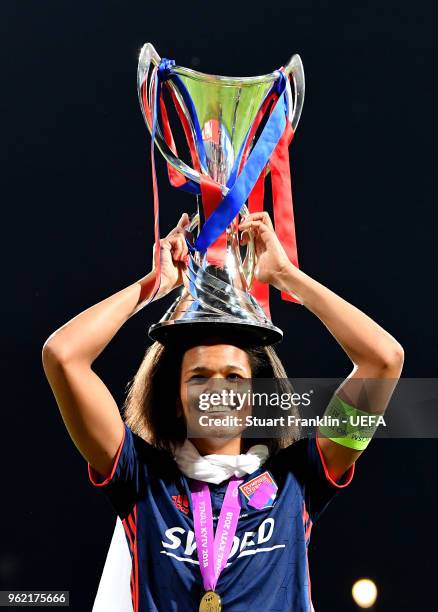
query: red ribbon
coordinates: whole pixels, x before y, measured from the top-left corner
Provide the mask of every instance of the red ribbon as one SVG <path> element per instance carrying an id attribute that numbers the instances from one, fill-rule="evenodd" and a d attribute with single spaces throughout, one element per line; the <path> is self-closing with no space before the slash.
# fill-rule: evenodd
<path id="1" fill-rule="evenodd" d="M 152 178 L 153 186 L 154 212 L 154 249 L 155 275 L 149 283 L 144 283 L 141 290 L 139 301 L 141 302 L 149 297 L 148 302 L 152 302 L 160 288 L 161 282 L 161 256 L 159 222 L 159 202 L 157 180 L 154 159 L 155 142 L 151 141 Z M 187 119 L 181 108 L 179 101 L 170 87 L 168 87 L 183 127 L 191 155 L 193 166 L 196 170 L 200 170 L 199 161 L 195 145 Z M 160 96 L 159 104 L 162 117 L 162 125 L 164 137 L 167 144 L 174 154 L 177 156 L 177 150 L 169 122 L 166 107 L 162 96 Z M 170 182 L 174 187 L 180 187 L 189 181 L 169 163 L 167 163 L 168 174 Z M 149 105 L 147 95 L 147 82 L 142 84 L 141 93 L 141 98 L 145 114 L 149 124 L 152 126 L 153 122 L 153 112 Z M 153 95 L 157 83 L 155 79 L 153 86 Z"/>
<path id="2" fill-rule="evenodd" d="M 295 266 L 299 268 L 293 206 L 289 157 L 289 146 L 295 133 L 289 121 L 287 121 L 285 130 L 272 155 L 269 164 L 271 177 L 274 221 L 275 232 L 289 259 Z M 264 188 L 266 173 L 266 168 L 259 177 L 248 199 L 249 213 L 261 212 L 264 210 Z M 249 146 L 261 122 L 267 111 L 272 100 L 278 96 L 274 93 L 265 100 L 254 121 L 242 158 L 240 170 L 243 166 L 249 153 Z M 268 317 L 270 317 L 269 298 L 269 285 L 254 279 L 251 293 L 264 309 Z M 299 303 L 297 299 L 282 290 L 281 295 L 283 300 Z"/>
<path id="3" fill-rule="evenodd" d="M 201 182 L 200 180 L 202 202 L 205 218 L 206 220 L 216 208 L 222 199 L 222 193 L 221 186 L 208 176 L 201 174 Z M 226 233 L 225 230 L 210 246 L 207 250 L 207 259 L 210 264 L 220 267 L 224 266 L 227 242 Z"/>
<path id="4" fill-rule="evenodd" d="M 139 304 L 147 299 L 147 303 L 153 301 L 159 290 L 161 283 L 161 259 L 160 255 L 161 251 L 160 243 L 159 220 L 159 204 L 157 182 L 154 159 L 155 142 L 151 140 L 152 179 L 153 185 L 154 215 L 154 252 L 155 274 L 153 278 L 148 283 L 144 283 L 141 288 L 139 299 Z M 154 118 L 147 101 L 146 83 L 144 83 L 142 89 L 142 100 L 145 113 L 152 126 Z M 152 99 L 154 99 L 155 91 L 157 85 L 157 81 L 155 78 L 153 85 Z"/>

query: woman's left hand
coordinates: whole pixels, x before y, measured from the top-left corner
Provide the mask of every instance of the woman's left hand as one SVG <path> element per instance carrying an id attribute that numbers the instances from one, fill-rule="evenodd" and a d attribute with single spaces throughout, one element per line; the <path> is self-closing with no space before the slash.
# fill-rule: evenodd
<path id="1" fill-rule="evenodd" d="M 252 213 L 237 227 L 243 232 L 249 230 L 253 230 L 256 256 L 255 278 L 261 282 L 270 284 L 280 289 L 281 281 L 281 277 L 296 268 L 289 259 L 275 232 L 271 219 L 267 212 L 258 212 Z M 248 240 L 247 232 L 242 236 L 241 245 L 247 244 Z"/>

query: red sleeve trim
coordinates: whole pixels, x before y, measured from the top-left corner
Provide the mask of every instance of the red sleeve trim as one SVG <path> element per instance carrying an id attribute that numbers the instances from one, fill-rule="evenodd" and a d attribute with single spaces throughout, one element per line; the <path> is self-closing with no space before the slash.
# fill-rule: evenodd
<path id="1" fill-rule="evenodd" d="M 344 488 L 348 486 L 351 482 L 353 478 L 355 470 L 355 463 L 352 464 L 347 470 L 340 478 L 346 478 L 346 482 L 340 484 L 337 482 L 330 476 L 325 460 L 322 450 L 320 446 L 318 436 L 316 436 L 316 444 L 320 457 L 323 467 L 326 478 L 330 483 L 332 485 L 337 488 Z"/>
<path id="2" fill-rule="evenodd" d="M 120 456 L 124 443 L 126 435 L 126 428 L 124 424 L 123 436 L 122 440 L 118 449 L 111 472 L 107 478 L 102 481 L 103 476 L 100 474 L 88 463 L 88 473 L 89 479 L 93 485 L 97 487 L 101 487 L 107 485 L 112 479 L 119 461 Z"/>

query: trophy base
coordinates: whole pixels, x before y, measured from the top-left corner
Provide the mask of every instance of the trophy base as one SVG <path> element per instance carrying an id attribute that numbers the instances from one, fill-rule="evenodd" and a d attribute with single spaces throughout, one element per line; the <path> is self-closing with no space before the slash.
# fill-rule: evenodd
<path id="1" fill-rule="evenodd" d="M 229 320 L 209 317 L 206 321 L 180 320 L 174 320 L 159 322 L 150 327 L 148 333 L 150 338 L 163 344 L 187 342 L 194 344 L 212 337 L 219 337 L 232 344 L 236 343 L 246 346 L 266 346 L 278 343 L 283 339 L 283 331 L 275 326 L 268 326 L 255 323 Z"/>
<path id="2" fill-rule="evenodd" d="M 280 342 L 284 333 L 272 323 L 254 297 L 247 291 L 235 287 L 235 277 L 232 273 L 236 266 L 231 270 L 210 265 L 203 269 L 191 258 L 180 294 L 161 319 L 150 327 L 148 331 L 150 338 L 164 344 L 192 345 L 203 342 L 215 336 L 231 344 L 239 344 L 243 346 L 266 346 Z"/>

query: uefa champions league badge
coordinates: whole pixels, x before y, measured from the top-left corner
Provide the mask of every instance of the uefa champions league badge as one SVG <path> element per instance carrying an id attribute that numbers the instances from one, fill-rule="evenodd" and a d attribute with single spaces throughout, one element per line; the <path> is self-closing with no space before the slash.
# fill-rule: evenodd
<path id="1" fill-rule="evenodd" d="M 266 471 L 247 482 L 243 484 L 239 487 L 242 492 L 247 499 L 249 505 L 257 509 L 261 509 L 272 506 L 277 494 L 278 487 L 269 471 Z"/>

